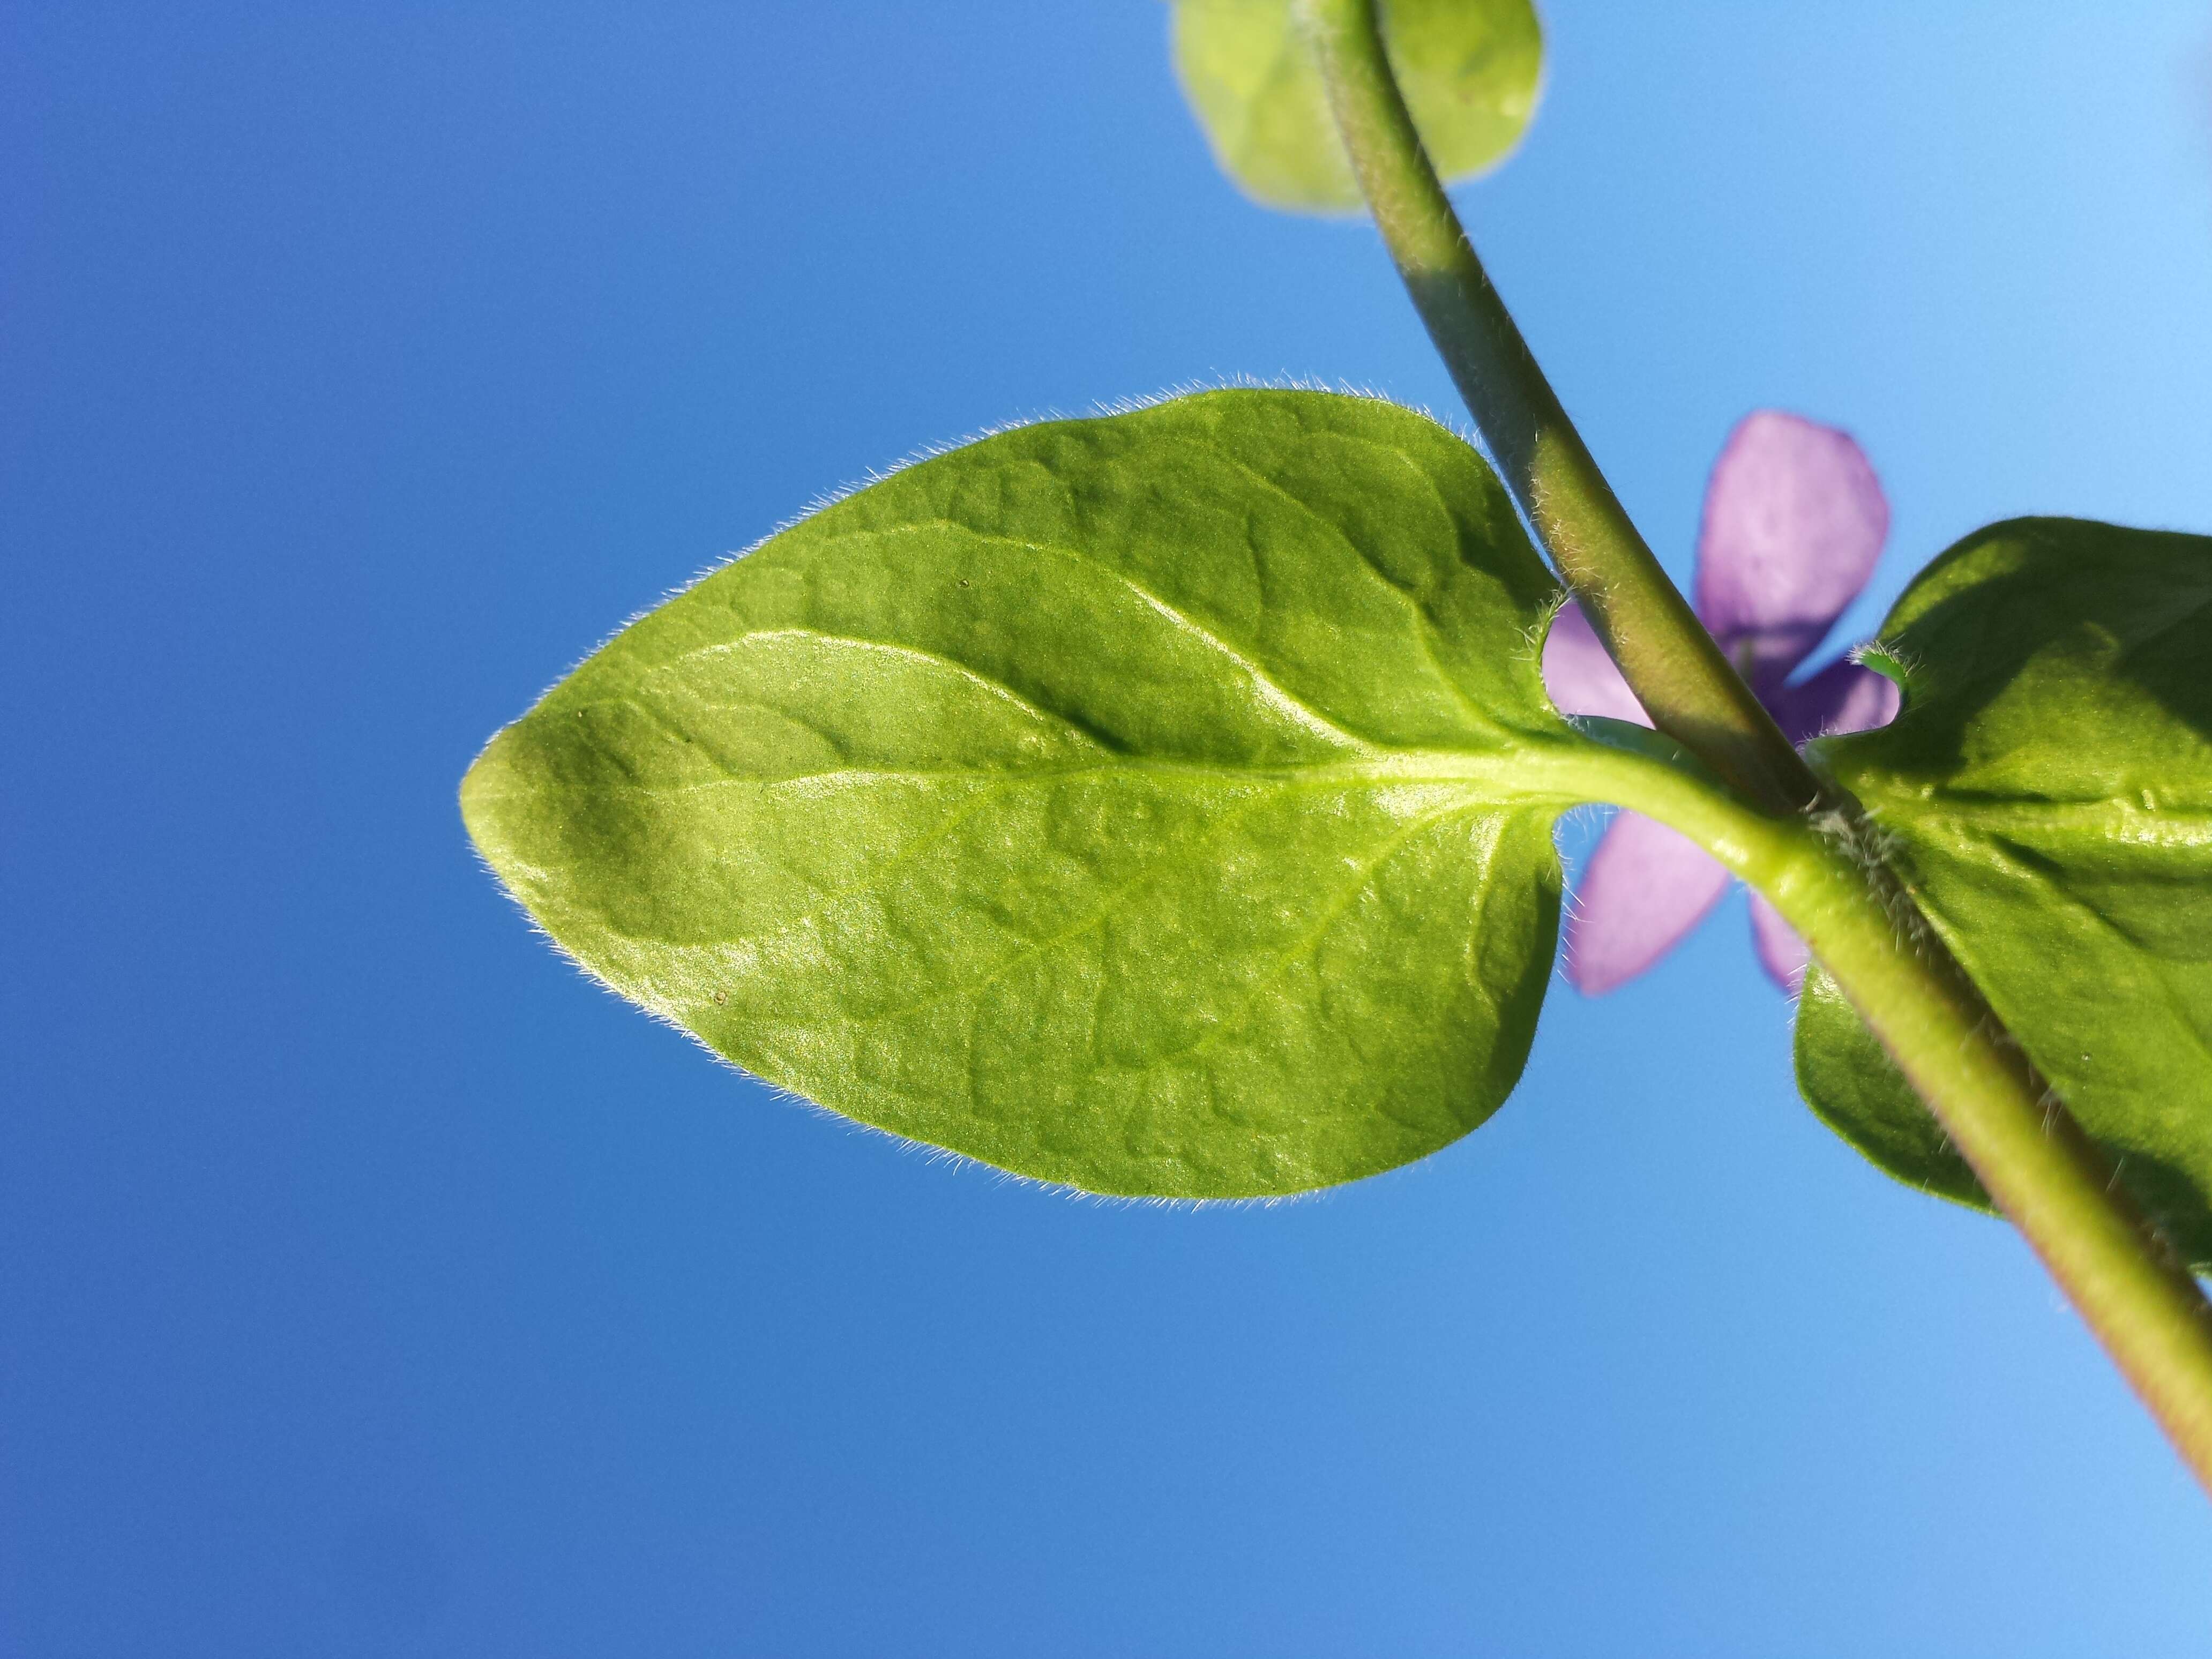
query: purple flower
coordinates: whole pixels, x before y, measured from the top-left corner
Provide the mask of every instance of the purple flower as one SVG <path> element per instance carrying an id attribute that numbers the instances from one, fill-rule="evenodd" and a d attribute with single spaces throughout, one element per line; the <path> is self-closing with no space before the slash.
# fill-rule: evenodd
<path id="1" fill-rule="evenodd" d="M 1878 673 L 1841 659 L 1795 684 L 1789 678 L 1866 584 L 1887 532 L 1888 505 L 1864 453 L 1845 433 L 1776 410 L 1758 410 L 1735 426 L 1714 466 L 1705 500 L 1693 597 L 1697 613 L 1792 742 L 1885 725 L 1899 708 L 1897 686 Z M 1567 975 L 1585 994 L 1601 994 L 1644 972 L 1688 933 L 1724 893 L 1729 878 L 1722 866 L 1687 839 L 1643 816 L 1623 810 L 1608 828 L 1583 872 L 1567 928 Z M 1651 723 L 1577 607 L 1570 602 L 1553 625 L 1541 665 L 1548 691 L 1561 711 Z M 1760 960 L 1774 981 L 1793 994 L 1800 988 L 1809 953 L 1799 937 L 1759 895 L 1752 895 L 1753 933 Z"/>

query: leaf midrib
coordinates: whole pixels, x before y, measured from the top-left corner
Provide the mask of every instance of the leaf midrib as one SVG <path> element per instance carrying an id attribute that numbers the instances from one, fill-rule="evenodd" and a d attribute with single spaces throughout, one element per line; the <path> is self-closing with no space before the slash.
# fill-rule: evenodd
<path id="1" fill-rule="evenodd" d="M 721 777 L 662 783 L 630 781 L 623 787 L 645 796 L 672 795 L 732 787 L 765 789 L 799 786 L 872 782 L 962 782 L 1006 787 L 1133 774 L 1198 786 L 1226 785 L 1322 791 L 1425 785 L 1468 786 L 1468 806 L 1506 808 L 1540 805 L 1568 806 L 1594 799 L 1588 790 L 1569 787 L 1554 780 L 1522 784 L 1514 781 L 1515 752 L 1502 749 L 1494 751 L 1438 750 L 1381 750 L 1358 760 L 1247 766 L 1227 763 L 1188 762 L 1147 757 L 1118 757 L 1080 763 L 1032 766 L 935 768 L 854 765 L 784 774 L 727 772 Z M 1548 738 L 1530 738 L 1528 751 L 1561 747 Z M 719 768 L 724 763 L 710 754 L 704 757 Z"/>

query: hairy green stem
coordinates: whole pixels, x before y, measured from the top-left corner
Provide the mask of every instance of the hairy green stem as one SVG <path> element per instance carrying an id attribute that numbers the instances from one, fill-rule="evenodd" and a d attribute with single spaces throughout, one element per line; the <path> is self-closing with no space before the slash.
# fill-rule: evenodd
<path id="1" fill-rule="evenodd" d="M 1889 874 L 1858 842 L 1864 829 L 1843 813 L 1777 819 L 1747 810 L 1716 786 L 1700 783 L 1655 734 L 1616 721 L 1583 722 L 1641 763 L 1622 768 L 1610 757 L 1577 791 L 1640 811 L 1691 837 L 1767 896 L 1801 934 L 1940 1120 L 1990 1195 L 2026 1237 L 2209 1492 L 2212 1491 L 2212 1314 L 2198 1283 L 2116 1186 L 2112 1164 L 2069 1115 Z"/>
<path id="2" fill-rule="evenodd" d="M 1301 21 L 1319 55 L 1334 112 L 1376 221 L 1419 313 L 1510 489 L 1652 719 L 1753 802 L 1779 811 L 1799 810 L 1815 799 L 1818 781 L 1700 623 L 1626 514 L 1563 409 L 1480 263 L 1423 149 L 1387 58 L 1372 0 L 1296 0 Z"/>
<path id="3" fill-rule="evenodd" d="M 1639 810 L 1691 836 L 1765 895 L 1801 933 L 2112 1357 L 2208 1492 L 2212 1492 L 2212 1310 L 2196 1280 L 2118 1190 L 2109 1163 L 2073 1120 L 1887 869 L 1864 846 L 1868 832 L 1856 804 L 1823 787 L 1695 617 L 1614 497 L 1484 271 L 1420 143 L 1389 61 L 1374 0 L 1292 0 L 1322 70 L 1333 112 L 1372 213 L 1418 309 L 1517 501 L 1655 723 L 1729 787 L 1701 784 L 1662 738 L 1604 721 L 1617 757 L 1640 756 L 1632 788 L 1593 787 L 1590 796 Z"/>

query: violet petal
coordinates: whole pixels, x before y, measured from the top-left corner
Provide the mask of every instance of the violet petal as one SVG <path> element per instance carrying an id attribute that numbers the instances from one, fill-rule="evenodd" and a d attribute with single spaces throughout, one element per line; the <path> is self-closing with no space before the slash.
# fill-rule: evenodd
<path id="1" fill-rule="evenodd" d="M 1870 576 L 1888 528 L 1888 505 L 1870 465 L 1856 442 L 1844 432 L 1778 410 L 1756 410 L 1731 432 L 1708 483 L 1698 549 L 1694 602 L 1699 617 L 1764 696 L 1817 646 Z"/>
<path id="2" fill-rule="evenodd" d="M 1576 603 L 1570 599 L 1555 617 L 1543 647 L 1542 672 L 1547 693 L 1562 714 L 1607 716 L 1649 726 L 1653 724 L 1599 640 L 1591 624 Z"/>
<path id="3" fill-rule="evenodd" d="M 1840 659 L 1798 684 L 1783 686 L 1767 694 L 1766 704 L 1793 745 L 1821 736 L 1868 730 L 1888 724 L 1899 710 L 1900 693 L 1896 683 L 1875 671 Z"/>
<path id="4" fill-rule="evenodd" d="M 1752 930 L 1759 959 L 1771 978 L 1793 997 L 1800 993 L 1811 953 L 1800 935 L 1763 896 L 1754 891 L 1751 896 Z"/>
<path id="5" fill-rule="evenodd" d="M 1645 970 L 1691 930 L 1721 896 L 1729 879 L 1726 870 L 1688 839 L 1644 816 L 1623 810 L 1608 828 L 1576 884 L 1577 906 L 1568 919 L 1566 969 L 1569 981 L 1588 994 L 1603 994 Z"/>

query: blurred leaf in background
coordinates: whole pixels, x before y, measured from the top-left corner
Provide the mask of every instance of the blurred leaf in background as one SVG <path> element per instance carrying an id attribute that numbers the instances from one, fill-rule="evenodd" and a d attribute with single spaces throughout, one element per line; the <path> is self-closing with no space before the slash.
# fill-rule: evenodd
<path id="1" fill-rule="evenodd" d="M 1296 210 L 1357 212 L 1364 203 L 1329 113 L 1318 68 L 1297 33 L 1291 0 L 1176 0 L 1173 28 L 1176 74 L 1223 169 L 1252 198 L 1268 205 Z M 1425 145 L 1448 184 L 1486 170 L 1510 152 L 1528 125 L 1537 103 L 1543 60 L 1542 29 L 1528 0 L 1382 0 L 1381 12 L 1390 58 Z"/>

